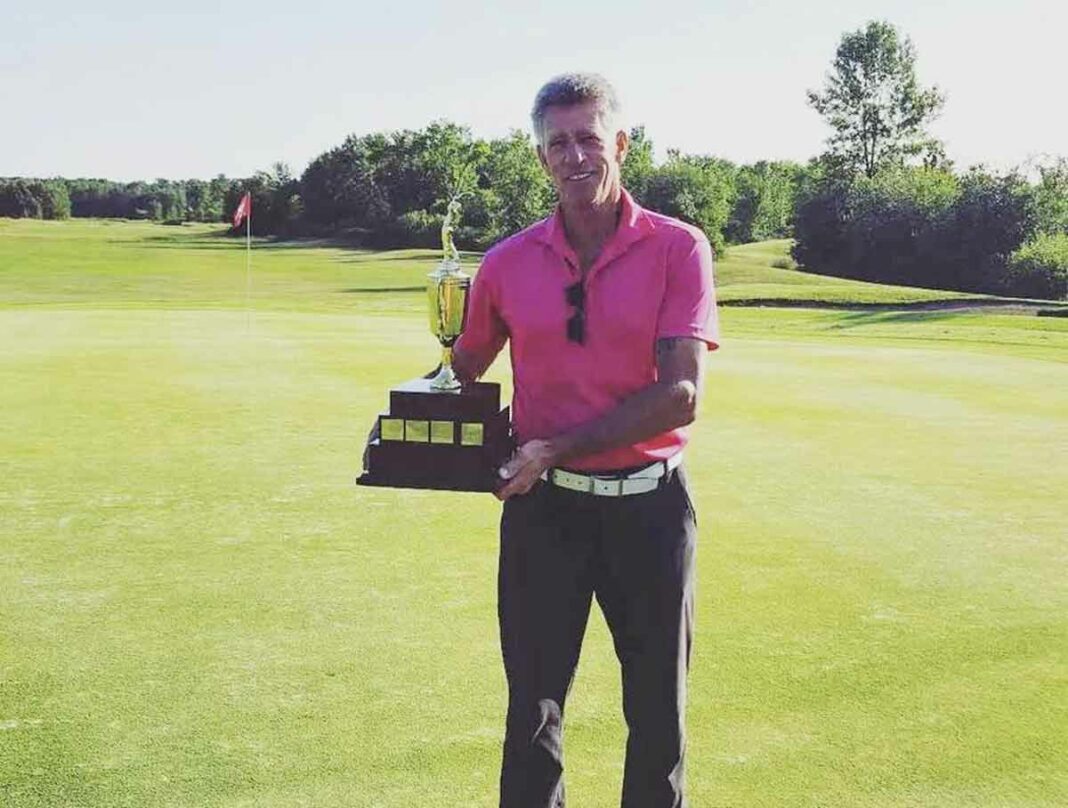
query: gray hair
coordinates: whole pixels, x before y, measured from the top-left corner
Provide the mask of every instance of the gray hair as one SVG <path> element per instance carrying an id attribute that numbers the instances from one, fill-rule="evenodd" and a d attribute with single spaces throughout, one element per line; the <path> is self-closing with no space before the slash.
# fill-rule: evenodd
<path id="1" fill-rule="evenodd" d="M 620 118 L 621 108 L 615 89 L 604 77 L 596 73 L 566 73 L 552 78 L 538 91 L 531 113 L 531 119 L 536 140 L 540 145 L 543 141 L 543 126 L 546 109 L 551 106 L 569 106 L 591 102 L 595 103 L 601 121 L 610 127 Z"/>

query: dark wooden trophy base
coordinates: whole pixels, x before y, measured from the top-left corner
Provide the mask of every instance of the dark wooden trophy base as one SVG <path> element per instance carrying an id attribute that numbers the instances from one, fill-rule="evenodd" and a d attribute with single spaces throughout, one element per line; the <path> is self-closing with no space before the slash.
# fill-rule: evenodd
<path id="1" fill-rule="evenodd" d="M 389 412 L 378 417 L 378 437 L 370 443 L 366 470 L 357 480 L 357 485 L 403 488 L 467 491 L 495 491 L 501 483 L 496 470 L 510 455 L 513 448 L 508 407 L 500 408 L 500 385 L 486 382 L 467 383 L 457 391 L 439 391 L 431 389 L 429 379 L 414 379 L 391 390 Z"/>

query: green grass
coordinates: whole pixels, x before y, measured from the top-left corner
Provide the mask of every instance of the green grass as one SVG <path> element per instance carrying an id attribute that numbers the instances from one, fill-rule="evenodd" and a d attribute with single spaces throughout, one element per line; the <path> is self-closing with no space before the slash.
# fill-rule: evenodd
<path id="1" fill-rule="evenodd" d="M 10 305 L 116 307 L 155 304 L 213 309 L 245 305 L 244 239 L 222 237 L 219 225 L 164 226 L 148 223 L 80 219 L 64 222 L 0 219 L 0 298 Z M 336 311 L 396 309 L 421 304 L 423 299 L 398 293 L 421 290 L 438 257 L 432 250 L 397 250 L 385 253 L 353 249 L 327 243 L 255 241 L 253 301 L 257 309 Z M 891 286 L 820 276 L 772 266 L 787 257 L 789 241 L 772 241 L 732 247 L 716 267 L 719 299 L 726 303 L 757 300 L 829 303 L 901 304 L 937 301 L 990 300 L 989 296 Z M 464 254 L 465 265 L 471 272 L 477 269 L 478 254 Z"/>
<path id="2" fill-rule="evenodd" d="M 498 505 L 490 496 L 353 488 L 362 440 L 390 385 L 423 372 L 436 360 L 418 292 L 370 290 L 419 287 L 433 260 L 423 251 L 375 255 L 327 246 L 257 248 L 252 309 L 246 312 L 242 245 L 194 228 L 99 222 L 0 222 L 0 804 L 7 806 L 491 806 L 494 802 L 505 692 L 498 656 L 494 599 Z M 1063 319 L 961 312 L 722 309 L 723 349 L 710 359 L 708 386 L 687 458 L 700 519 L 698 630 L 691 680 L 689 783 L 693 806 L 1058 806 L 1068 799 L 1068 598 L 1063 496 L 1068 480 L 1068 323 Z M 623 740 L 617 666 L 600 616 L 593 618 L 567 717 L 568 791 L 574 806 L 617 805 Z M 723 295 L 791 270 L 762 273 L 755 253 L 780 256 L 780 246 L 737 249 L 719 266 Z M 861 287 L 817 277 L 812 286 Z"/>

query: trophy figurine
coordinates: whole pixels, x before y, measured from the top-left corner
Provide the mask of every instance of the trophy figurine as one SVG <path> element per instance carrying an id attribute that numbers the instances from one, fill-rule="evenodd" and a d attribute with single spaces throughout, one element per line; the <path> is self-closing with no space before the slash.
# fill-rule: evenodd
<path id="1" fill-rule="evenodd" d="M 498 467 L 512 451 L 509 410 L 500 408 L 500 386 L 495 383 L 460 381 L 452 366 L 452 348 L 465 327 L 471 277 L 462 271 L 453 236 L 460 214 L 460 204 L 454 197 L 448 205 L 442 228 L 443 259 L 429 276 L 427 288 L 430 329 L 442 347 L 442 363 L 433 378 L 416 378 L 390 390 L 389 411 L 378 416 L 376 435 L 369 443 L 363 473 L 357 480 L 358 485 L 446 490 L 491 491 L 499 486 Z"/>

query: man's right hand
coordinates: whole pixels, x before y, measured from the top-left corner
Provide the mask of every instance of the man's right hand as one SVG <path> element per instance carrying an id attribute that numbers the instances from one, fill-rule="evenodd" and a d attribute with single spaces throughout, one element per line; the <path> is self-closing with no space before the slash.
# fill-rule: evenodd
<path id="1" fill-rule="evenodd" d="M 540 478 L 541 474 L 554 465 L 556 461 L 556 452 L 552 443 L 546 440 L 532 440 L 523 444 L 506 464 L 502 466 L 498 472 L 500 477 L 508 482 L 494 493 L 501 501 L 528 493 Z"/>

